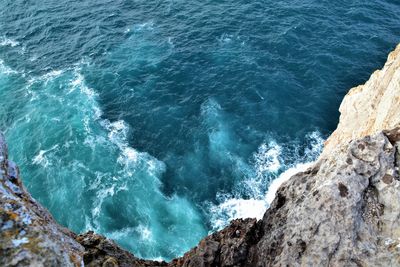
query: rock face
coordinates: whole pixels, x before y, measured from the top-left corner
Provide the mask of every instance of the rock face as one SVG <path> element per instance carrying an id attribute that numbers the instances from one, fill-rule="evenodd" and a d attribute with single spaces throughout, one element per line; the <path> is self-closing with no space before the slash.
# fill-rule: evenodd
<path id="1" fill-rule="evenodd" d="M 119 266 L 149 266 L 156 267 L 167 266 L 167 263 L 163 262 L 158 262 L 147 260 L 139 259 L 135 257 L 130 253 L 124 250 L 112 241 L 100 235 L 97 235 L 91 231 L 84 234 L 77 236 L 76 239 L 80 244 L 84 246 L 85 250 L 83 257 L 84 265 L 92 267 L 102 266 L 106 267 Z"/>
<path id="2" fill-rule="evenodd" d="M 183 256 L 168 263 L 142 260 L 124 250 L 112 241 L 92 232 L 77 235 L 57 224 L 48 212 L 35 201 L 23 187 L 15 164 L 8 160 L 7 149 L 3 138 L 0 134 L 0 266 L 76 266 L 80 265 L 95 266 L 167 266 L 171 267 L 258 266 L 400 266 L 400 179 L 399 175 L 400 155 L 400 46 L 389 55 L 388 61 L 383 69 L 374 73 L 366 84 L 352 89 L 345 98 L 340 108 L 341 116 L 338 128 L 327 141 L 325 149 L 318 161 L 306 171 L 295 175 L 280 187 L 273 202 L 260 221 L 253 219 L 240 219 L 232 221 L 226 228 L 203 239 L 198 245 Z"/>
<path id="3" fill-rule="evenodd" d="M 399 109 L 400 101 L 400 44 L 396 49 L 389 54 L 387 61 L 383 69 L 375 71 L 367 82 L 363 85 L 352 88 L 344 98 L 339 109 L 341 114 L 338 127 L 326 142 L 323 155 L 328 155 L 337 145 L 370 135 L 386 129 L 391 129 L 400 126 L 400 113 Z"/>

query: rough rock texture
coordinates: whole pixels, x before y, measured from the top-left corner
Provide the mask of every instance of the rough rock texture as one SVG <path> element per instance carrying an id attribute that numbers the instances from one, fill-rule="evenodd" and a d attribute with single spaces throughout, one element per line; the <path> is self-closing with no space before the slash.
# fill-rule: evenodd
<path id="1" fill-rule="evenodd" d="M 88 266 L 168 266 L 173 267 L 264 266 L 400 266 L 400 179 L 399 175 L 400 153 L 400 45 L 390 55 L 383 70 L 375 72 L 365 85 L 352 89 L 345 98 L 340 108 L 341 116 L 338 128 L 327 141 L 325 149 L 318 161 L 306 171 L 295 175 L 278 189 L 275 199 L 260 221 L 253 219 L 240 219 L 232 221 L 228 227 L 205 238 L 194 248 L 181 257 L 169 263 L 141 260 L 121 248 L 112 241 L 92 232 L 77 235 L 56 224 L 51 215 L 26 192 L 19 178 L 18 169 L 8 158 L 4 138 L 0 134 L 0 266 L 71 266 L 84 264 Z"/>
<path id="2" fill-rule="evenodd" d="M 205 238 L 193 249 L 187 253 L 181 258 L 173 260 L 168 266 L 196 266 L 200 267 L 211 266 L 242 266 L 248 261 L 251 250 L 261 238 L 260 224 L 254 219 L 238 219 L 232 221 L 228 227 Z"/>
<path id="3" fill-rule="evenodd" d="M 400 197 L 398 167 L 395 157 L 398 150 L 399 142 L 395 146 L 381 133 L 371 137 L 366 137 L 344 146 L 329 158 L 320 160 L 313 168 L 304 173 L 297 174 L 287 183 L 279 189 L 277 198 L 271 209 L 266 213 L 261 223 L 264 229 L 264 235 L 257 247 L 257 256 L 255 260 L 258 266 L 268 266 L 272 265 L 281 266 L 289 265 L 294 266 L 377 266 L 383 265 L 396 266 L 400 265 L 400 251 L 397 247 L 400 236 Z M 277 256 L 271 257 L 271 250 L 276 251 Z M 275 249 L 270 245 L 276 242 Z M 267 263 L 262 262 L 270 257 Z M 284 204 L 276 205 L 279 201 Z"/>
<path id="4" fill-rule="evenodd" d="M 79 235 L 76 239 L 79 243 L 85 247 L 85 252 L 83 256 L 85 266 L 93 267 L 100 266 L 106 267 L 121 266 L 139 266 L 149 266 L 156 267 L 167 266 L 167 263 L 163 262 L 158 262 L 147 260 L 142 260 L 135 257 L 130 253 L 122 249 L 116 244 L 112 241 L 100 235 L 98 235 L 90 231 L 84 234 Z"/>
<path id="5" fill-rule="evenodd" d="M 7 146 L 6 146 L 3 135 L 0 134 L 0 266 L 79 266 L 83 263 L 82 256 L 84 249 L 81 245 L 74 240 L 75 234 L 57 224 L 53 219 L 49 212 L 33 199 L 23 186 L 19 177 L 19 173 L 18 169 L 14 163 L 8 160 Z"/>
<path id="6" fill-rule="evenodd" d="M 386 129 L 391 129 L 400 126 L 400 114 L 399 110 L 400 102 L 400 43 L 395 50 L 389 54 L 387 61 L 383 69 L 374 72 L 366 83 L 351 89 L 344 98 L 339 109 L 341 113 L 339 123 L 337 128 L 327 141 L 325 145 L 324 154 L 328 155 L 337 145 L 370 135 Z"/>

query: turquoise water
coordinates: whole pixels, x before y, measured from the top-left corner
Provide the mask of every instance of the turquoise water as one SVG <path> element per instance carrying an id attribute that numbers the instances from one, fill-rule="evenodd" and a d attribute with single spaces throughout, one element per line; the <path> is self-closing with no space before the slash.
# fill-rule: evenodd
<path id="1" fill-rule="evenodd" d="M 5 132 L 10 148 L 11 157 L 19 163 L 25 184 L 34 197 L 50 210 L 58 222 L 78 232 L 94 230 L 114 240 L 140 257 L 170 259 L 181 254 L 194 245 L 209 232 L 222 227 L 231 219 L 239 217 L 260 217 L 268 206 L 267 193 L 269 184 L 283 173 L 317 157 L 323 141 L 336 126 L 340 101 L 348 89 L 365 81 L 372 71 L 382 66 L 388 53 L 400 40 L 400 2 L 392 0 L 356 1 L 183 1 L 179 0 L 161 1 L 16 1 L 0 1 L 0 130 Z"/>

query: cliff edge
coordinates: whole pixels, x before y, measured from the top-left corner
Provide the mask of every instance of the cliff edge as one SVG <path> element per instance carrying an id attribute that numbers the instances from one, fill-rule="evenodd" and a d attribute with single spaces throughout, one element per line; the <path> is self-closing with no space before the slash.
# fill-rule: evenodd
<path id="1" fill-rule="evenodd" d="M 389 55 L 387 61 L 382 69 L 374 72 L 366 83 L 353 88 L 347 93 L 342 102 L 339 109 L 341 114 L 337 128 L 331 135 L 326 142 L 322 156 L 328 156 L 331 151 L 338 145 L 373 134 L 383 130 L 392 129 L 400 126 L 400 43 Z"/>
<path id="2" fill-rule="evenodd" d="M 2 135 L 0 138 L 0 265 L 9 266 L 191 266 L 344 266 L 400 266 L 400 179 L 399 175 L 400 153 L 400 45 L 390 55 L 383 69 L 375 72 L 365 84 L 351 89 L 340 106 L 341 117 L 337 129 L 326 142 L 323 153 L 311 168 L 292 177 L 278 189 L 275 199 L 261 220 L 249 219 L 234 220 L 224 229 L 206 237 L 194 248 L 181 257 L 169 263 L 141 260 L 118 246 L 114 242 L 92 232 L 77 235 L 57 224 L 46 210 L 32 198 L 22 185 L 16 165 L 8 160 L 7 149 Z"/>

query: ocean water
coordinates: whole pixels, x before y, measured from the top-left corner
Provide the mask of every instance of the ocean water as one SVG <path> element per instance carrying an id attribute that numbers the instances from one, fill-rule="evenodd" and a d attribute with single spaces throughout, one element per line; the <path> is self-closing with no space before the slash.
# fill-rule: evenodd
<path id="1" fill-rule="evenodd" d="M 339 114 L 337 110 L 342 98 L 349 88 L 364 82 L 372 71 L 382 66 L 388 53 L 400 40 L 400 2 L 396 0 L 353 1 L 271 0 L 235 1 L 152 0 L 42 1 L 2 0 L 0 4 L 0 130 L 5 132 L 12 159 L 19 163 L 25 185 L 34 197 L 50 210 L 58 222 L 77 232 L 93 230 L 115 240 L 139 257 L 168 260 L 182 254 L 210 232 L 222 228 L 233 218 L 248 217 L 261 217 L 272 200 L 279 181 L 287 179 L 297 170 L 303 169 L 320 154 L 323 141 L 336 126 Z"/>

